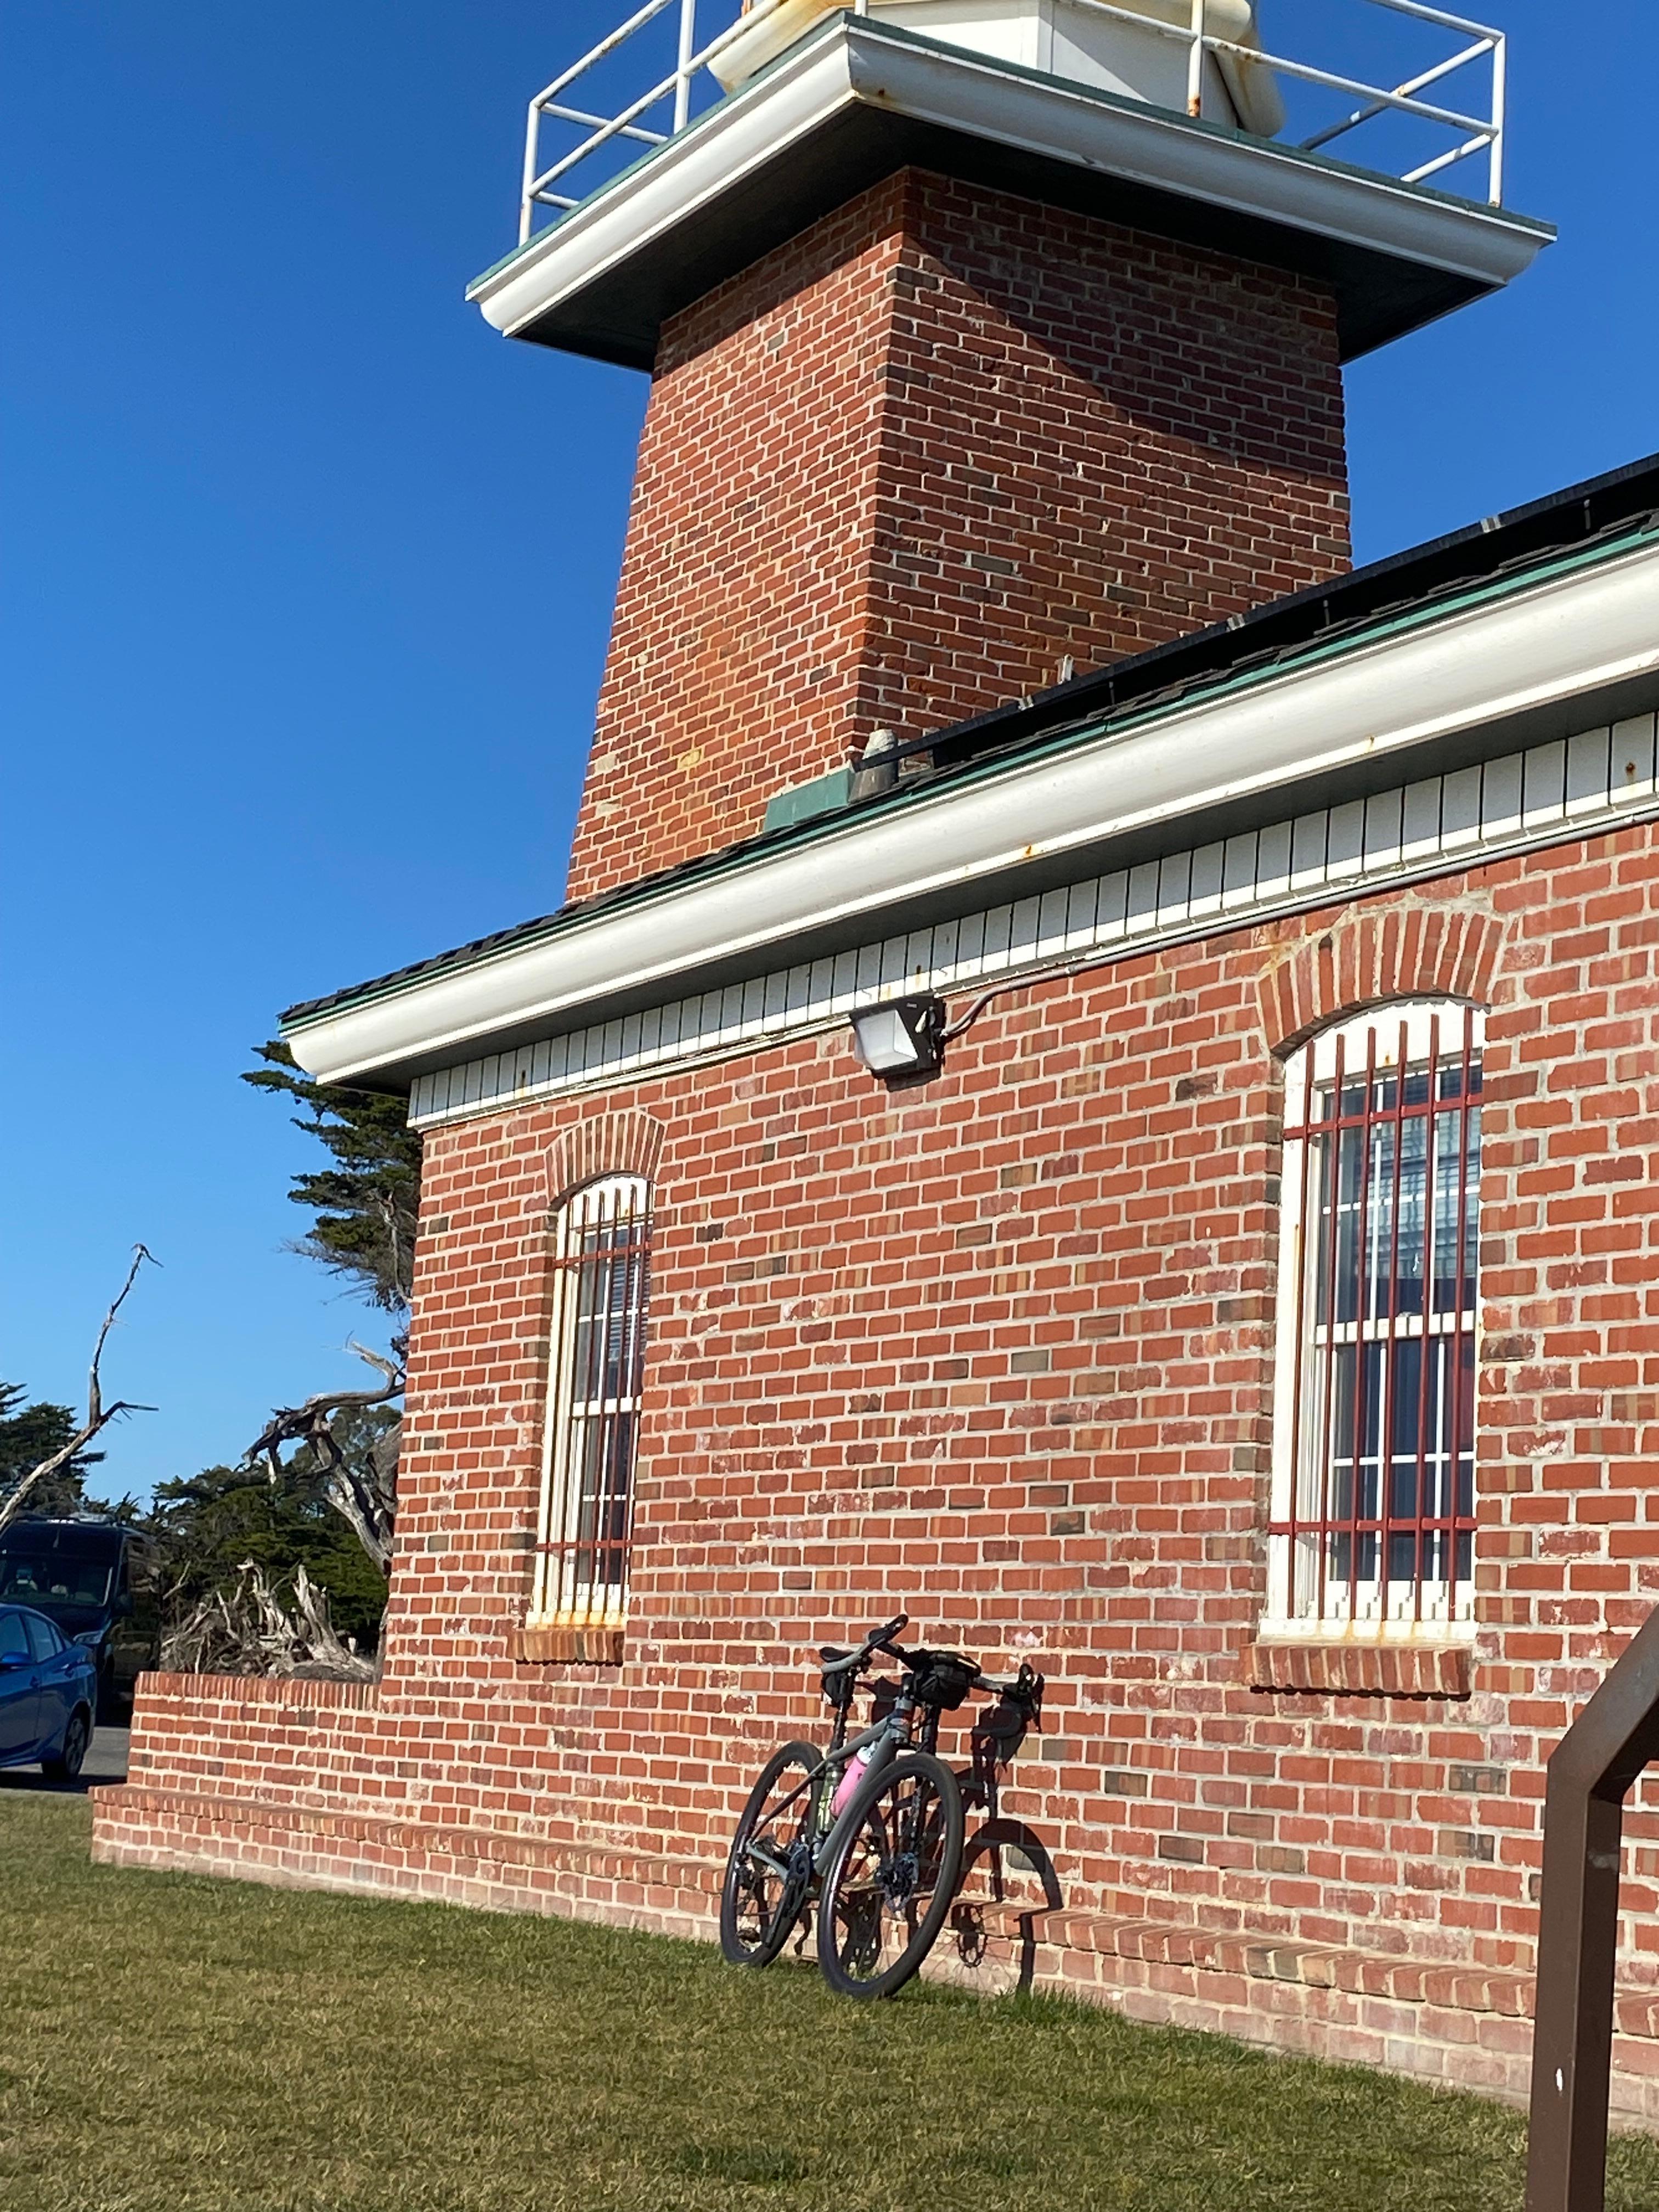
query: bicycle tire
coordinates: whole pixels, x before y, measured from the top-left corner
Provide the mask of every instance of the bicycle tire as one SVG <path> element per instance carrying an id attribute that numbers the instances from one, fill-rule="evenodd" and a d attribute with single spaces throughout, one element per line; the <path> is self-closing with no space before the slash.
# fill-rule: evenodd
<path id="1" fill-rule="evenodd" d="M 779 1782 L 794 1767 L 803 1784 L 822 1768 L 823 1756 L 816 1747 L 800 1739 L 786 1743 L 773 1753 L 752 1788 L 734 1834 L 722 1887 L 720 1920 L 722 1954 L 731 1964 L 762 1967 L 775 1960 L 799 1919 L 809 1893 L 813 1792 L 807 1790 L 799 1798 L 798 1814 L 789 1808 L 793 1833 L 777 1840 L 770 1856 L 792 1862 L 791 1875 L 781 1878 L 756 1862 L 749 1848 L 766 1825 L 769 1808 L 780 1808 Z M 782 1804 L 787 1807 L 795 1784 L 782 1793 Z"/>
<path id="2" fill-rule="evenodd" d="M 817 1952 L 823 1978 L 840 1994 L 864 2000 L 890 1997 L 914 1977 L 928 1954 L 950 1911 L 961 1869 L 965 1815 L 957 1778 L 945 1763 L 928 1753 L 905 1754 L 861 1785 L 848 1811 L 848 1830 L 823 1876 L 817 1911 Z M 906 1932 L 896 1957 L 887 1955 L 902 1927 Z"/>

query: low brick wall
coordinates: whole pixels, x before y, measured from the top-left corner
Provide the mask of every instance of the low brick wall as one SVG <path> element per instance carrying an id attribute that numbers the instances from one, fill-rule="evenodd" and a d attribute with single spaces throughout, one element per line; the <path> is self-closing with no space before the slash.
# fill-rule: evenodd
<path id="1" fill-rule="evenodd" d="M 1425 2081 L 1525 2102 L 1531 2045 L 1531 1979 L 1441 1963 L 1063 1907 L 993 1928 L 986 1957 L 972 1970 L 953 1959 L 948 1930 L 929 1972 L 968 1987 L 998 1995 L 1020 1983 L 1108 2004 L 1139 2021 L 1213 2032 L 1317 2059 L 1373 2065 Z M 720 1865 L 675 1855 L 637 1853 L 431 1820 L 370 1816 L 130 1784 L 95 1791 L 95 1857 L 105 1863 L 230 1875 L 281 1886 L 404 1896 L 493 1911 L 538 1912 L 710 1942 L 716 1936 Z M 1631 1993 L 1619 2005 L 1613 2105 L 1615 2119 L 1627 2126 L 1659 2127 L 1659 1997 Z"/>
<path id="2" fill-rule="evenodd" d="M 387 1893 L 489 1910 L 540 1911 L 693 1937 L 709 1935 L 717 1909 L 720 1869 L 665 1854 L 650 1856 L 471 1826 L 446 1826 L 433 1821 L 370 1816 L 131 1784 L 97 1791 L 94 1856 L 101 1863 L 227 1875 L 280 1886 Z"/>

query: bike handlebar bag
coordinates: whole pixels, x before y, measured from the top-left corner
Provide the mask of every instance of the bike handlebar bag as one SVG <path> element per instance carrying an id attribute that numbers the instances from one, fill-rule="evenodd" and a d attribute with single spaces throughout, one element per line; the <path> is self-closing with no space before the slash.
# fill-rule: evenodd
<path id="1" fill-rule="evenodd" d="M 974 1663 L 956 1653 L 923 1653 L 915 1675 L 915 1693 L 919 1702 L 940 1711 L 955 1710 L 964 1703 L 977 1680 L 978 1670 Z"/>

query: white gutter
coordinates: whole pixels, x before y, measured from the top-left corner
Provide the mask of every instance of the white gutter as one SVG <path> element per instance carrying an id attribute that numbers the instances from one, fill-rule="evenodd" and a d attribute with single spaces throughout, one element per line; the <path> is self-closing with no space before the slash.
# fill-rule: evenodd
<path id="1" fill-rule="evenodd" d="M 1650 546 L 1209 700 L 1173 708 L 1139 727 L 918 796 L 913 803 L 854 817 L 831 835 L 750 860 L 717 875 L 557 927 L 546 937 L 299 1020 L 285 1031 L 300 1064 L 325 1082 L 477 1054 L 497 1035 L 530 1024 L 574 1027 L 584 1007 L 885 910 L 902 914 L 908 902 L 1273 787 L 1587 695 L 1659 670 L 1659 546 Z"/>
<path id="2" fill-rule="evenodd" d="M 1343 170 L 1263 140 L 1196 127 L 1182 116 L 1056 78 L 1036 78 L 979 55 L 884 29 L 871 19 L 840 16 L 571 214 L 468 290 L 492 326 L 510 336 L 575 296 L 853 107 L 860 105 L 1461 276 L 1489 289 L 1504 285 L 1526 269 L 1552 233 L 1503 210 L 1457 201 L 1380 175 Z"/>

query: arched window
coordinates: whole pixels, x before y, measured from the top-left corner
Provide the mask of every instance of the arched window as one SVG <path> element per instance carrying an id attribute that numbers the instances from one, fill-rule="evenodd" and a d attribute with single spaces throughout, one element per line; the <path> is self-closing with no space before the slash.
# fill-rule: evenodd
<path id="1" fill-rule="evenodd" d="M 650 1186 L 641 1177 L 619 1175 L 587 1183 L 565 1200 L 555 1219 L 556 1282 L 533 1620 L 584 1626 L 619 1626 L 625 1607 L 648 1290 Z"/>
<path id="2" fill-rule="evenodd" d="M 1478 1009 L 1449 1001 L 1414 1001 L 1383 1007 L 1318 1034 L 1287 1066 L 1267 1624 L 1306 1633 L 1469 1632 L 1473 1623 L 1474 1448 L 1483 1019 Z"/>

